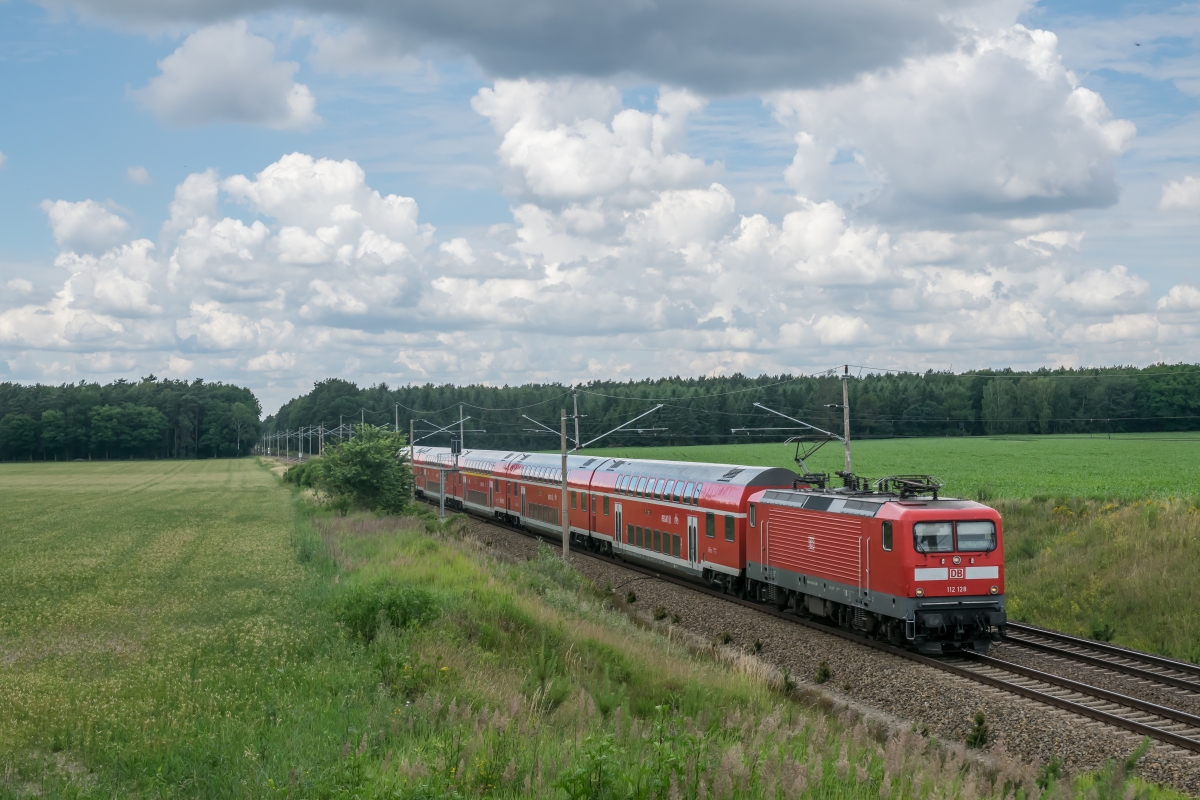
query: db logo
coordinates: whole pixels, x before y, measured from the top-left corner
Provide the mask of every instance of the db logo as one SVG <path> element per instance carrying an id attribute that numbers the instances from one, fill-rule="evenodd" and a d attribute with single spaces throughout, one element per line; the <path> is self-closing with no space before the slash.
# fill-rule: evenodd
<path id="1" fill-rule="evenodd" d="M 956 579 L 965 579 L 965 568 L 951 568 L 949 571 L 949 577 L 951 580 Z"/>
<path id="2" fill-rule="evenodd" d="M 815 551 L 816 547 L 815 536 L 808 536 L 808 549 L 811 551 Z"/>

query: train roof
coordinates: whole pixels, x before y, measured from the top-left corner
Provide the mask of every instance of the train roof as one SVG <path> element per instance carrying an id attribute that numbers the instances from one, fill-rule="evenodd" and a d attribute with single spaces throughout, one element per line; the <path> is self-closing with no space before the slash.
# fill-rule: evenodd
<path id="1" fill-rule="evenodd" d="M 766 490 L 758 502 L 767 504 L 867 517 L 874 517 L 884 505 L 893 503 L 903 508 L 919 508 L 937 511 L 943 510 L 983 509 L 987 507 L 973 501 L 957 498 L 901 497 L 897 494 L 880 492 L 862 492 L 854 493 L 813 490 Z"/>
<path id="2" fill-rule="evenodd" d="M 774 467 L 755 467 L 740 465 L 642 459 L 612 458 L 600 456 L 568 455 L 568 470 L 589 470 L 617 475 L 631 475 L 749 487 L 791 484 L 797 476 L 793 471 Z M 561 454 L 554 454 L 496 450 L 464 450 L 460 457 L 460 467 L 491 472 L 499 467 L 526 466 L 561 468 Z M 448 448 L 423 447 L 414 449 L 419 460 L 445 464 L 452 463 L 453 457 Z"/>

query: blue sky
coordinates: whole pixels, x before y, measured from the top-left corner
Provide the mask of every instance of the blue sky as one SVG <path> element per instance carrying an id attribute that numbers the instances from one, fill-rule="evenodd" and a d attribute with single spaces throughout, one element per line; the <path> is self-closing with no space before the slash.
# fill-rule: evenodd
<path id="1" fill-rule="evenodd" d="M 850 4 L 660 4 L 652 17 L 618 4 L 610 17 L 565 6 L 529 21 L 521 4 L 448 3 L 436 9 L 363 0 L 350 15 L 338 4 L 155 4 L 138 0 L 84 0 L 43 5 L 11 0 L 0 13 L 0 380 L 61 382 L 156 374 L 237 381 L 277 403 L 332 374 L 359 381 L 488 383 L 821 369 L 846 360 L 898 369 L 1194 361 L 1200 326 L 1197 254 L 1200 250 L 1200 6 L 1193 4 L 975 3 Z"/>

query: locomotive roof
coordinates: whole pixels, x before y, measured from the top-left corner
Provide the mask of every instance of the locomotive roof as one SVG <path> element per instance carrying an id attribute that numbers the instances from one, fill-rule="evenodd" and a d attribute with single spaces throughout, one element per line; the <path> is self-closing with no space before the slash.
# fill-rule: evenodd
<path id="1" fill-rule="evenodd" d="M 612 458 L 598 456 L 568 455 L 568 469 L 573 470 L 590 470 L 617 475 L 631 475 L 751 487 L 790 484 L 797 476 L 790 470 L 773 467 L 754 467 L 739 465 L 642 459 Z M 561 468 L 561 454 L 555 454 L 494 450 L 464 450 L 459 462 L 462 467 L 491 471 L 499 466 L 513 465 Z M 452 457 L 448 448 L 425 447 L 415 449 L 416 454 L 424 460 L 451 464 Z"/>
<path id="2" fill-rule="evenodd" d="M 930 498 L 920 497 L 902 498 L 897 494 L 876 492 L 842 493 L 834 491 L 788 490 L 766 490 L 759 502 L 768 504 L 868 517 L 874 517 L 882 506 L 889 503 L 895 503 L 903 507 L 926 508 L 938 510 L 950 510 L 984 508 L 974 501 L 955 498 Z"/>

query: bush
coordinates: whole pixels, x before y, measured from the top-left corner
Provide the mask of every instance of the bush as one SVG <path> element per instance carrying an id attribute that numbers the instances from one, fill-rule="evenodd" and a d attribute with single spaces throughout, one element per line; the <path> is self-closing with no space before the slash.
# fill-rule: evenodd
<path id="1" fill-rule="evenodd" d="M 412 485 L 412 468 L 407 462 L 406 437 L 389 429 L 361 425 L 356 427 L 354 437 L 333 447 L 327 447 L 321 462 L 321 486 L 336 501 L 340 500 L 354 507 L 389 513 L 400 513 L 409 501 Z"/>
<path id="2" fill-rule="evenodd" d="M 320 457 L 314 457 L 304 462 L 291 466 L 284 474 L 283 478 L 285 482 L 293 484 L 303 488 L 317 488 L 320 484 L 322 465 Z"/>
<path id="3" fill-rule="evenodd" d="M 354 636 L 368 643 L 374 640 L 384 622 L 392 628 L 403 629 L 423 624 L 434 618 L 439 610 L 435 598 L 426 590 L 414 587 L 402 586 L 390 581 L 378 581 L 373 583 L 356 585 L 346 590 L 336 601 L 336 617 Z"/>
<path id="4" fill-rule="evenodd" d="M 827 661 L 821 661 L 818 666 L 814 678 L 815 683 L 822 684 L 828 681 L 832 675 Z"/>

